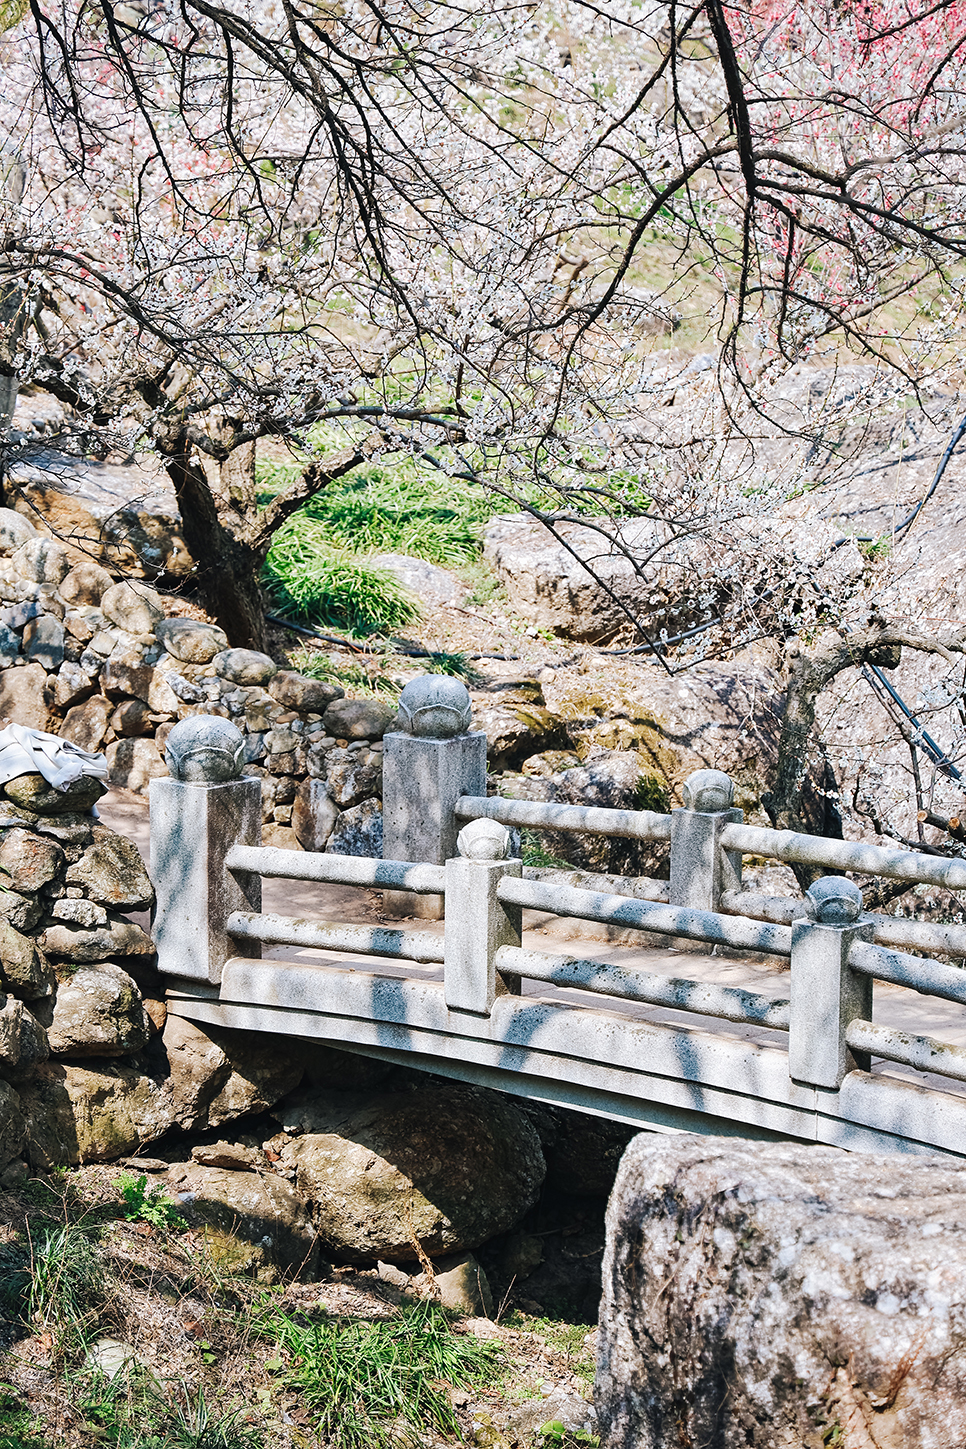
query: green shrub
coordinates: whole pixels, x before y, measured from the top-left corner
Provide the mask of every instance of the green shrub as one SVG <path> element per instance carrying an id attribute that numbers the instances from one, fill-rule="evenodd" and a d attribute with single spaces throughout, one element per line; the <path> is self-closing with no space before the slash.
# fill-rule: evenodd
<path id="1" fill-rule="evenodd" d="M 418 604 L 389 572 L 371 568 L 348 554 L 335 555 L 319 523 L 300 514 L 290 519 L 276 535 L 263 571 L 263 582 L 275 609 L 284 616 L 296 617 L 323 628 L 336 627 L 357 635 L 392 632 L 419 617 Z"/>
<path id="2" fill-rule="evenodd" d="M 128 1221 L 143 1221 L 159 1229 L 184 1229 L 188 1224 L 178 1215 L 175 1205 L 165 1194 L 159 1184 L 148 1189 L 146 1174 L 136 1178 L 124 1172 L 119 1178 L 117 1184 L 125 1210 L 124 1215 Z"/>

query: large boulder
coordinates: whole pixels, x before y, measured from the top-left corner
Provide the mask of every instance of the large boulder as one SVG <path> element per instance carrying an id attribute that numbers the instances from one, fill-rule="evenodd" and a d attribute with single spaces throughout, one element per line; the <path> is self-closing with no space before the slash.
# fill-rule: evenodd
<path id="1" fill-rule="evenodd" d="M 50 1049 L 54 1055 L 66 1057 L 123 1056 L 140 1051 L 146 1044 L 151 1033 L 151 1024 L 140 993 L 133 979 L 117 965 L 107 960 L 96 965 L 81 967 L 58 986 L 48 1037 Z"/>
<path id="2" fill-rule="evenodd" d="M 49 1061 L 41 1065 L 20 1092 L 29 1128 L 28 1154 L 35 1169 L 48 1170 L 54 1166 L 113 1160 L 136 1151 L 138 1147 L 161 1136 L 173 1124 L 169 1097 L 154 1079 L 126 1062 L 70 1063 Z"/>
<path id="3" fill-rule="evenodd" d="M 678 1449 L 682 1445 L 712 1445 L 722 1449 L 948 1449 L 966 1443 L 966 1169 L 947 1159 L 867 1155 L 809 1146 L 736 1142 L 732 1139 L 638 1137 L 626 1151 L 609 1205 L 596 1396 L 603 1449 Z"/>
<path id="4" fill-rule="evenodd" d="M 169 1012 L 164 1025 L 163 1044 L 169 1071 L 167 1087 L 171 1100 L 174 1119 L 185 1129 L 216 1127 L 246 1112 L 266 1110 L 298 1085 L 303 1071 L 301 1056 L 284 1039 L 276 1040 L 259 1034 L 202 1027 Z"/>
<path id="5" fill-rule="evenodd" d="M 416 1241 L 430 1257 L 475 1247 L 516 1224 L 534 1202 L 546 1171 L 538 1135 L 524 1114 L 503 1097 L 478 1089 L 434 1082 L 407 1092 L 311 1092 L 297 1096 L 280 1114 L 287 1130 L 301 1132 L 281 1153 L 284 1164 L 295 1169 L 298 1189 L 312 1204 L 319 1233 L 331 1252 L 346 1262 L 411 1261 L 417 1254 Z"/>
<path id="6" fill-rule="evenodd" d="M 191 1163 L 170 1172 L 175 1199 L 193 1227 L 200 1228 L 209 1255 L 220 1270 L 235 1275 L 250 1275 L 265 1283 L 275 1283 L 281 1276 L 311 1279 L 317 1275 L 318 1242 L 307 1211 L 295 1190 L 282 1178 L 274 1174 L 230 1170 Z"/>

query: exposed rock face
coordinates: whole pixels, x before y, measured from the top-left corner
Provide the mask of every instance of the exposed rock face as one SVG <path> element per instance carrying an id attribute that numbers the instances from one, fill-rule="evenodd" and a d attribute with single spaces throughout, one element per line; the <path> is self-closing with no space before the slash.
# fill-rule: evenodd
<path id="1" fill-rule="evenodd" d="M 19 1155 L 26 1139 L 27 1125 L 20 1097 L 6 1081 L 0 1079 L 0 1168 L 4 1167 Z"/>
<path id="2" fill-rule="evenodd" d="M 534 1202 L 546 1170 L 538 1136 L 526 1117 L 503 1098 L 474 1089 L 433 1083 L 408 1093 L 308 1093 L 296 1098 L 283 1112 L 285 1128 L 304 1133 L 283 1149 L 283 1162 L 296 1169 L 298 1190 L 314 1205 L 315 1221 L 323 1241 L 335 1255 L 346 1261 L 408 1261 L 414 1257 L 414 1236 L 430 1256 L 471 1248 L 514 1225 Z"/>
<path id="3" fill-rule="evenodd" d="M 966 1441 L 966 1255 L 966 1171 L 942 1159 L 849 1154 L 831 1149 L 713 1139 L 640 1136 L 623 1158 L 609 1208 L 596 1399 L 603 1449 L 667 1449 L 711 1444 L 728 1449 L 817 1449 L 834 1444 L 870 1449 L 952 1449 Z"/>
<path id="4" fill-rule="evenodd" d="M 28 1154 L 35 1169 L 48 1170 L 53 1166 L 112 1160 L 131 1153 L 141 1145 L 160 1137 L 172 1123 L 170 1100 L 151 1077 L 126 1062 L 87 1064 L 50 1061 L 42 1065 L 20 1092 L 29 1127 Z"/>
<path id="5" fill-rule="evenodd" d="M 304 1204 L 289 1183 L 276 1175 L 203 1166 L 194 1162 L 171 1172 L 176 1201 L 192 1225 L 201 1225 L 208 1252 L 217 1266 L 230 1274 L 248 1274 L 265 1283 L 277 1282 L 280 1277 L 298 1276 L 310 1280 L 316 1277 L 319 1253 L 317 1239 Z"/>
<path id="6" fill-rule="evenodd" d="M 123 911 L 144 910 L 154 903 L 154 891 L 137 848 L 132 842 L 101 826 L 93 826 L 94 843 L 81 858 L 69 867 L 66 878 L 68 885 L 82 886 L 88 898 L 102 905 Z"/>

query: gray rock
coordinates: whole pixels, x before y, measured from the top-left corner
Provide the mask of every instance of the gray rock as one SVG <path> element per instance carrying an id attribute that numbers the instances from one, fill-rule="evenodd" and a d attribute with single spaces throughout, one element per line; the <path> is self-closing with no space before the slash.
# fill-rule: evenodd
<path id="1" fill-rule="evenodd" d="M 557 1442 L 571 1435 L 594 1435 L 597 1428 L 597 1416 L 593 1405 L 583 1398 L 576 1388 L 561 1384 L 545 1397 L 527 1401 L 512 1410 L 507 1423 L 507 1436 L 513 1443 L 525 1443 L 547 1425 L 559 1425 L 560 1429 L 548 1442 Z"/>
<path id="2" fill-rule="evenodd" d="M 20 649 L 20 640 L 17 634 L 5 623 L 0 623 L 0 667 L 8 665 L 19 656 Z"/>
<path id="3" fill-rule="evenodd" d="M 18 668 L 7 668 L 0 671 L 0 726 L 10 723 L 15 723 L 46 732 L 50 721 L 50 713 L 45 696 L 47 673 L 39 663 L 32 663 Z"/>
<path id="4" fill-rule="evenodd" d="M 367 760 L 363 763 L 358 756 L 346 750 L 334 750 L 328 755 L 326 775 L 326 786 L 329 795 L 336 805 L 343 809 L 359 804 L 366 799 L 381 796 L 382 784 L 382 770 L 381 757 L 376 761 Z"/>
<path id="5" fill-rule="evenodd" d="M 27 1124 L 20 1097 L 8 1083 L 0 1079 L 0 1168 L 5 1167 L 19 1155 L 27 1137 Z"/>
<path id="6" fill-rule="evenodd" d="M 20 828 L 13 828 L 2 833 L 0 837 L 0 865 L 5 883 L 20 894 L 35 893 L 55 879 L 61 871 L 64 859 L 63 852 L 57 844 Z"/>
<path id="7" fill-rule="evenodd" d="M 338 1257 L 351 1262 L 408 1261 L 414 1257 L 414 1235 L 430 1257 L 475 1247 L 516 1224 L 535 1200 L 546 1169 L 538 1138 L 528 1119 L 505 1098 L 477 1089 L 436 1083 L 405 1093 L 306 1093 L 287 1105 L 280 1117 L 288 1130 L 294 1126 L 304 1133 L 282 1149 L 282 1162 L 296 1169 L 298 1190 L 314 1204 L 315 1221 L 324 1240 Z"/>
<path id="8" fill-rule="evenodd" d="M 292 828 L 302 848 L 307 851 L 324 851 L 339 815 L 339 809 L 333 802 L 323 781 L 318 779 L 305 779 L 299 786 L 293 807 Z"/>
<path id="9" fill-rule="evenodd" d="M 47 956 L 76 963 L 100 962 L 109 957 L 154 956 L 154 945 L 149 936 L 137 925 L 122 918 L 109 917 L 107 925 L 88 928 L 65 921 L 54 922 L 45 931 L 39 943 Z"/>
<path id="10" fill-rule="evenodd" d="M 144 635 L 153 632 L 164 617 L 163 603 L 159 595 L 145 584 L 125 580 L 113 585 L 104 592 L 100 600 L 100 608 L 105 617 L 114 625 L 134 635 Z"/>
<path id="11" fill-rule="evenodd" d="M 57 816 L 70 813 L 87 813 L 106 791 L 106 787 L 95 776 L 83 775 L 68 783 L 64 789 L 53 786 L 38 772 L 15 777 L 4 785 L 3 793 L 19 808 L 41 816 Z"/>
<path id="12" fill-rule="evenodd" d="M 8 921 L 0 919 L 0 986 L 22 1000 L 29 1001 L 42 999 L 51 995 L 55 984 L 55 977 L 43 954 L 34 941 L 13 928 Z"/>
<path id="13" fill-rule="evenodd" d="M 966 1170 L 947 1159 L 845 1152 L 815 1146 L 737 1142 L 733 1139 L 641 1136 L 626 1151 L 609 1205 L 596 1396 L 603 1449 L 673 1449 L 682 1444 L 713 1444 L 723 1449 L 821 1449 L 821 1445 L 942 1449 L 966 1442 L 966 1255 Z"/>
<path id="14" fill-rule="evenodd" d="M 0 917 L 20 933 L 31 931 L 43 915 L 43 903 L 37 895 L 22 895 L 6 888 L 0 891 Z"/>
<path id="15" fill-rule="evenodd" d="M 435 1268 L 435 1286 L 440 1305 L 444 1308 L 474 1317 L 478 1316 L 492 1318 L 494 1305 L 490 1288 L 486 1275 L 477 1259 L 471 1254 L 467 1254 L 451 1265 L 446 1259 Z"/>
<path id="16" fill-rule="evenodd" d="M 11 996 L 7 998 L 0 1012 L 0 1075 L 16 1077 L 25 1075 L 49 1056 L 47 1036 L 43 1028 L 30 1011 L 17 999 Z"/>
<path id="17" fill-rule="evenodd" d="M 145 791 L 152 779 L 161 778 L 169 773 L 154 740 L 147 738 L 121 739 L 107 748 L 106 752 L 108 767 L 108 778 L 111 784 L 139 792 Z"/>
<path id="18" fill-rule="evenodd" d="M 40 1065 L 22 1089 L 21 1099 L 28 1126 L 28 1157 L 35 1170 L 48 1171 L 54 1167 L 112 1160 L 134 1153 L 142 1144 L 158 1139 L 172 1124 L 170 1096 L 153 1077 L 121 1061 L 90 1065 L 61 1061 L 49 1061 Z"/>
<path id="19" fill-rule="evenodd" d="M 9 556 L 25 543 L 36 536 L 36 532 L 20 514 L 9 508 L 0 508 L 0 555 Z"/>
<path id="20" fill-rule="evenodd" d="M 51 672 L 59 668 L 64 658 L 64 632 L 63 625 L 49 614 L 43 614 L 27 624 L 23 632 L 23 652 L 28 661 L 40 663 L 47 671 Z"/>
<path id="21" fill-rule="evenodd" d="M 60 736 L 90 752 L 98 751 L 106 735 L 110 716 L 115 705 L 103 696 L 98 695 L 70 708 L 64 718 L 59 730 Z"/>
<path id="22" fill-rule="evenodd" d="M 354 740 L 359 739 L 381 739 L 395 721 L 396 713 L 392 706 L 379 699 L 339 699 L 329 705 L 324 713 L 323 724 L 328 734 L 338 739 Z"/>
<path id="23" fill-rule="evenodd" d="M 103 961 L 99 965 L 82 967 L 58 986 L 51 1023 L 47 1035 L 52 1055 L 68 1057 L 109 1057 L 129 1055 L 141 1050 L 149 1041 L 151 1026 L 139 990 L 131 977 L 113 962 Z"/>
<path id="24" fill-rule="evenodd" d="M 53 538 L 34 536 L 20 545 L 12 555 L 12 562 L 19 575 L 27 581 L 50 585 L 56 588 L 70 570 L 70 561 L 66 549 Z"/>
<path id="25" fill-rule="evenodd" d="M 89 929 L 108 925 L 108 914 L 105 908 L 89 900 L 64 897 L 55 902 L 50 913 L 54 920 L 69 922 Z"/>
<path id="26" fill-rule="evenodd" d="M 188 618 L 170 617 L 161 621 L 156 627 L 156 636 L 168 654 L 183 663 L 207 664 L 228 647 L 228 639 L 222 630 L 214 625 Z"/>
<path id="27" fill-rule="evenodd" d="M 26 623 L 42 614 L 43 610 L 41 605 L 34 600 L 28 601 L 9 606 L 0 611 L 0 617 L 7 626 L 15 631 L 22 630 Z"/>
<path id="28" fill-rule="evenodd" d="M 66 884 L 82 887 L 89 898 L 101 905 L 121 911 L 142 910 L 154 904 L 154 892 L 136 844 L 101 825 L 95 828 L 95 843 L 79 860 L 70 865 L 66 874 Z"/>
<path id="29" fill-rule="evenodd" d="M 208 1254 L 217 1268 L 231 1275 L 250 1275 L 264 1284 L 295 1276 L 311 1281 L 318 1273 L 319 1246 L 305 1207 L 290 1184 L 277 1175 L 224 1169 L 192 1163 L 186 1166 L 175 1187 L 175 1199 L 193 1227 L 200 1228 Z"/>
<path id="30" fill-rule="evenodd" d="M 287 709 L 293 709 L 303 713 L 314 713 L 323 714 L 331 703 L 344 697 L 344 690 L 336 684 L 316 679 L 288 670 L 280 670 L 270 681 L 268 688 L 270 696 Z"/>
<path id="31" fill-rule="evenodd" d="M 115 699 L 132 696 L 148 701 L 154 674 L 153 666 L 146 662 L 140 650 L 133 648 L 117 653 L 111 653 L 100 668 L 100 682 L 103 693 Z"/>
<path id="32" fill-rule="evenodd" d="M 91 696 L 96 688 L 96 681 L 74 661 L 67 659 L 60 666 L 56 676 L 48 682 L 47 698 L 51 707 L 60 710 L 67 710 Z"/>
<path id="33" fill-rule="evenodd" d="M 120 738 L 132 738 L 152 734 L 154 730 L 154 723 L 150 717 L 151 712 L 147 703 L 139 699 L 124 700 L 116 707 L 109 721 L 109 726 Z"/>
<path id="34" fill-rule="evenodd" d="M 169 1065 L 169 1089 L 173 1118 L 185 1129 L 215 1128 L 249 1111 L 264 1111 L 294 1089 L 302 1077 L 303 1067 L 300 1054 L 292 1049 L 293 1044 L 250 1033 L 211 1028 L 209 1032 L 169 1012 L 163 1030 L 163 1044 Z"/>
<path id="35" fill-rule="evenodd" d="M 58 594 L 68 604 L 97 606 L 113 583 L 111 575 L 96 563 L 86 561 L 72 567 L 58 586 Z"/>
<path id="36" fill-rule="evenodd" d="M 211 661 L 218 675 L 236 684 L 250 686 L 266 684 L 275 674 L 278 668 L 268 655 L 249 649 L 227 649 L 214 656 Z"/>
<path id="37" fill-rule="evenodd" d="M 435 605 L 457 602 L 465 593 L 465 589 L 456 576 L 446 570 L 421 559 L 399 554 L 387 553 L 369 557 L 366 563 L 369 567 L 392 574 L 405 589 L 426 604 Z"/>
<path id="38" fill-rule="evenodd" d="M 372 798 L 342 812 L 336 821 L 326 847 L 328 853 L 381 859 L 383 850 L 383 814 L 381 802 Z"/>

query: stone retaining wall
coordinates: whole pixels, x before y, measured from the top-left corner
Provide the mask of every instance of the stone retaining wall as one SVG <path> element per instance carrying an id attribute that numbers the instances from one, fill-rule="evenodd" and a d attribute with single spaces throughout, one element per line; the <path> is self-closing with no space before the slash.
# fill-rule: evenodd
<path id="1" fill-rule="evenodd" d="M 175 722 L 200 712 L 228 717 L 246 733 L 246 773 L 261 777 L 266 844 L 378 856 L 381 852 L 381 739 L 396 715 L 393 707 L 378 699 L 346 700 L 340 687 L 278 668 L 267 655 L 228 647 L 227 637 L 216 626 L 169 614 L 173 604 L 139 581 L 118 582 L 96 563 L 72 561 L 72 553 L 55 540 L 35 532 L 21 515 L 0 508 L 0 725 L 11 721 L 58 734 L 85 749 L 106 752 L 110 783 L 139 791 L 167 771 L 163 756 L 166 737 Z"/>

